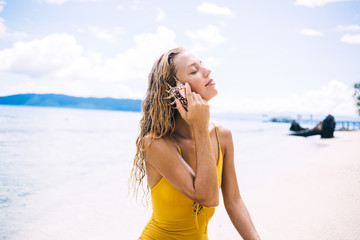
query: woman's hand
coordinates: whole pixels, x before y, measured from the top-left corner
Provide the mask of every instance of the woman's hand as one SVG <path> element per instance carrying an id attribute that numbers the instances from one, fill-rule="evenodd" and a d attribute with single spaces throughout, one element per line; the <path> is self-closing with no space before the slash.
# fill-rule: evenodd
<path id="1" fill-rule="evenodd" d="M 188 104 L 188 111 L 185 110 L 178 99 L 175 99 L 176 103 L 176 106 L 181 116 L 187 123 L 193 127 L 207 127 L 209 122 L 210 115 L 209 110 L 209 105 L 201 96 L 201 95 L 191 91 L 191 86 L 187 83 L 185 83 L 185 97 L 187 98 Z"/>

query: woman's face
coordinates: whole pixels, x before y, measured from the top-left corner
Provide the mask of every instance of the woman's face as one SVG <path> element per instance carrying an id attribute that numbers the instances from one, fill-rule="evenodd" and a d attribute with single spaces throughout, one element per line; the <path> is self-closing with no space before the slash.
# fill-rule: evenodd
<path id="1" fill-rule="evenodd" d="M 190 53 L 185 51 L 175 56 L 174 63 L 176 67 L 176 76 L 179 81 L 184 84 L 185 84 L 187 81 L 191 88 L 191 90 L 201 95 L 204 100 L 208 101 L 213 98 L 217 94 L 217 90 L 215 87 L 215 82 L 210 77 L 211 70 L 204 67 L 199 59 Z"/>

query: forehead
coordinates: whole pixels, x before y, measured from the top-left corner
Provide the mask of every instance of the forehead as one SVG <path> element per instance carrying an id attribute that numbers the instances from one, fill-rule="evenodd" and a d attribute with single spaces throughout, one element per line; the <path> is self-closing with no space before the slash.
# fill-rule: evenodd
<path id="1" fill-rule="evenodd" d="M 195 56 L 187 51 L 185 51 L 177 55 L 174 59 L 174 63 L 177 70 L 178 71 L 184 70 L 190 66 L 195 63 L 200 63 L 200 60 Z"/>

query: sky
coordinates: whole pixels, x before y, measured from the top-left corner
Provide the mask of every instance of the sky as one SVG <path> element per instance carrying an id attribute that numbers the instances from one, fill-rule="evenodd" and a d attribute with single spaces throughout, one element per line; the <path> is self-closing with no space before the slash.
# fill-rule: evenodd
<path id="1" fill-rule="evenodd" d="M 352 96 L 354 83 L 360 82 L 360 0 L 280 0 L 276 1 L 260 0 L 247 1 L 241 0 L 192 1 L 138 0 L 119 1 L 111 0 L 0 0 L 0 96 L 24 93 L 54 93 L 85 97 L 106 97 L 143 99 L 147 86 L 147 77 L 155 60 L 165 51 L 181 45 L 202 60 L 203 64 L 212 70 L 211 74 L 219 93 L 210 103 L 213 112 L 269 113 L 326 114 L 356 116 L 355 102 Z"/>

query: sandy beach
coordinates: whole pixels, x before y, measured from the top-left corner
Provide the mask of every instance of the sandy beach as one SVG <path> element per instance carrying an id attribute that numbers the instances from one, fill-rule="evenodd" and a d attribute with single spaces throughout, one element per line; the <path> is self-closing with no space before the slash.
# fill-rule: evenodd
<path id="1" fill-rule="evenodd" d="M 286 170 L 273 177 L 254 189 L 242 193 L 243 198 L 249 210 L 255 225 L 262 239 L 271 240 L 289 239 L 293 240 L 332 239 L 353 240 L 360 239 L 360 158 L 359 153 L 360 131 L 351 131 L 347 132 L 336 132 L 334 139 L 321 139 L 317 136 L 305 139 L 319 145 L 320 149 L 315 155 L 309 156 L 310 160 Z M 223 206 L 219 206 L 216 215 L 212 220 L 209 234 L 210 239 L 241 239 L 236 232 L 227 216 Z"/>

